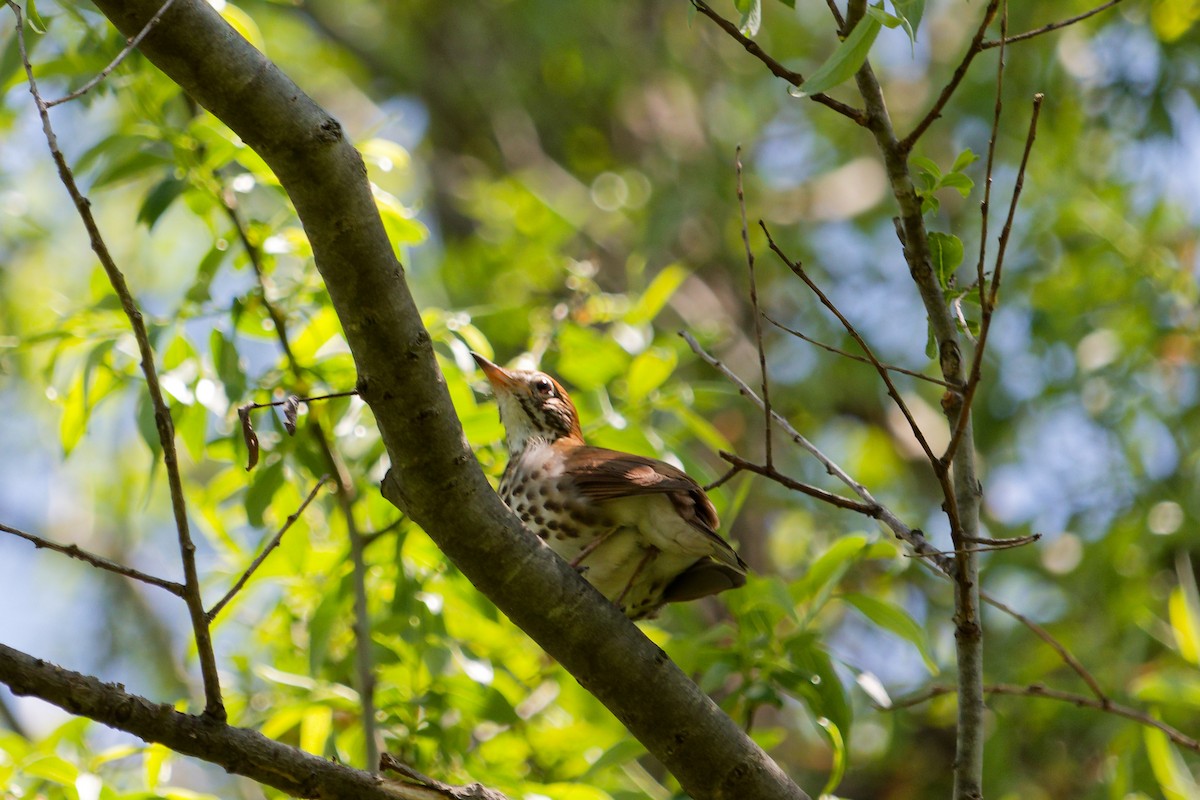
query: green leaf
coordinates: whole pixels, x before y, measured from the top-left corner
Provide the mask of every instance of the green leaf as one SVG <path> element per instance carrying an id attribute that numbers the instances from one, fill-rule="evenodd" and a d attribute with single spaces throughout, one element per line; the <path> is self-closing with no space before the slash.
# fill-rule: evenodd
<path id="1" fill-rule="evenodd" d="M 147 195 L 138 211 L 136 218 L 138 222 L 146 224 L 148 228 L 153 229 L 154 225 L 174 200 L 180 196 L 189 185 L 186 181 L 170 176 L 161 181 L 153 187 Z"/>
<path id="2" fill-rule="evenodd" d="M 963 197 L 967 197 L 970 193 L 974 186 L 974 181 L 966 175 L 960 172 L 951 172 L 942 179 L 938 188 L 952 188 L 958 191 Z"/>
<path id="3" fill-rule="evenodd" d="M 866 13 L 878 20 L 882 25 L 891 29 L 899 27 L 904 21 L 899 17 L 888 13 L 879 7 L 870 6 L 866 9 Z"/>
<path id="4" fill-rule="evenodd" d="M 38 34 L 45 34 L 47 31 L 47 25 L 37 10 L 35 0 L 26 0 L 26 6 L 25 11 L 29 27 Z"/>
<path id="5" fill-rule="evenodd" d="M 927 157 L 919 156 L 912 156 L 909 160 L 910 168 L 915 168 L 918 172 L 927 173 L 933 178 L 933 182 L 931 186 L 936 186 L 942 175 L 941 169 L 936 163 Z"/>
<path id="6" fill-rule="evenodd" d="M 844 688 L 829 656 L 812 635 L 804 634 L 792 638 L 785 644 L 791 666 L 774 674 L 781 685 L 790 694 L 802 699 L 816 718 L 825 718 L 836 726 L 842 737 L 849 737 L 852 721 L 852 710 Z"/>
<path id="7" fill-rule="evenodd" d="M 645 747 L 634 738 L 630 737 L 618 741 L 591 764 L 584 777 L 593 775 L 606 767 L 625 764 L 631 762 L 647 752 Z"/>
<path id="8" fill-rule="evenodd" d="M 22 773 L 47 780 L 62 786 L 74 786 L 76 780 L 79 776 L 79 771 L 77 767 L 64 759 L 54 755 L 47 755 L 24 763 L 21 767 Z"/>
<path id="9" fill-rule="evenodd" d="M 871 47 L 881 28 L 881 22 L 874 16 L 865 16 L 844 41 L 840 43 L 831 56 L 797 89 L 790 90 L 795 97 L 804 97 L 824 92 L 850 78 L 865 62 Z"/>
<path id="10" fill-rule="evenodd" d="M 270 505 L 277 491 L 283 486 L 284 480 L 283 460 L 277 459 L 264 467 L 257 470 L 253 473 L 250 486 L 246 490 L 244 501 L 248 522 L 256 528 L 263 528 L 265 511 Z"/>
<path id="11" fill-rule="evenodd" d="M 923 16 L 925 0 L 891 0 L 892 7 L 901 19 L 905 30 L 909 37 L 911 42 L 915 43 L 917 31 Z"/>
<path id="12" fill-rule="evenodd" d="M 629 354 L 609 336 L 594 329 L 568 323 L 561 331 L 558 338 L 559 356 L 556 366 L 558 374 L 571 384 L 585 390 L 596 389 L 607 385 L 626 370 L 629 360 Z"/>
<path id="13" fill-rule="evenodd" d="M 414 245 L 425 241 L 429 236 L 429 230 L 423 223 L 416 219 L 412 211 L 406 208 L 396 197 L 373 185 L 373 194 L 386 232 L 393 245 Z"/>
<path id="14" fill-rule="evenodd" d="M 928 236 L 930 249 L 931 261 L 941 287 L 946 289 L 952 276 L 962 262 L 964 254 L 964 248 L 960 239 L 954 235 L 938 232 L 930 232 Z"/>
<path id="15" fill-rule="evenodd" d="M 951 168 L 951 172 L 958 172 L 965 168 L 976 161 L 978 157 L 971 149 L 967 148 L 958 154 Z"/>
<path id="16" fill-rule="evenodd" d="M 647 323 L 654 319 L 679 287 L 687 278 L 689 274 L 688 269 L 676 263 L 663 268 L 654 278 L 633 307 L 625 314 L 624 321 L 633 326 Z"/>
<path id="17" fill-rule="evenodd" d="M 677 356 L 675 350 L 657 347 L 646 350 L 635 358 L 630 366 L 627 378 L 627 395 L 630 403 L 640 403 L 653 391 L 663 384 L 671 375 L 677 363 Z"/>
<path id="18" fill-rule="evenodd" d="M 854 561 L 864 554 L 871 543 L 865 534 L 853 534 L 842 537 L 835 542 L 819 557 L 815 560 L 801 579 L 793 583 L 790 592 L 793 601 L 797 604 L 810 600 L 839 579 Z"/>
<path id="19" fill-rule="evenodd" d="M 745 36 L 752 38 L 758 33 L 761 25 L 761 0 L 735 0 L 735 5 L 741 15 L 738 27 L 739 31 Z"/>
<path id="20" fill-rule="evenodd" d="M 847 762 L 847 750 L 845 740 L 838 726 L 829 719 L 822 717 L 815 721 L 822 728 L 829 740 L 833 751 L 833 767 L 820 796 L 825 797 L 830 797 L 835 789 L 839 786 L 844 776 Z"/>
<path id="21" fill-rule="evenodd" d="M 932 656 L 929 640 L 926 633 L 903 608 L 895 604 L 886 602 L 867 595 L 852 593 L 839 596 L 841 599 L 851 604 L 875 624 L 899 636 L 916 646 L 931 674 L 937 675 L 939 670 Z"/>
<path id="22" fill-rule="evenodd" d="M 1186 763 L 1164 733 L 1156 728 L 1143 727 L 1143 735 L 1149 762 L 1154 775 L 1166 800 L 1193 800 L 1200 796 L 1200 786 L 1192 777 Z"/>
<path id="23" fill-rule="evenodd" d="M 317 755 L 323 755 L 332 728 L 333 716 L 333 709 L 325 705 L 310 705 L 304 709 L 300 721 L 300 732 L 299 743 L 302 750 Z"/>
<path id="24" fill-rule="evenodd" d="M 215 327 L 210 334 L 210 346 L 213 364 L 222 383 L 227 398 L 232 405 L 239 405 L 243 403 L 247 385 L 246 377 L 242 368 L 240 356 L 233 342 Z"/>

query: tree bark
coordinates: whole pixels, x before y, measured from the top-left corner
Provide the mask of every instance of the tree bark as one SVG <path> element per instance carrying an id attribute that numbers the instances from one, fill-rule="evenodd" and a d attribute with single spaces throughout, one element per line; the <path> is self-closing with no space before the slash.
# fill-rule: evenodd
<path id="1" fill-rule="evenodd" d="M 403 271 L 384 232 L 359 154 L 346 140 L 340 125 L 222 20 L 205 0 L 177 0 L 140 45 L 145 56 L 238 135 L 272 167 L 296 207 L 357 365 L 361 395 L 373 411 L 392 462 L 384 493 L 417 522 L 475 585 L 617 716 L 694 798 L 799 799 L 808 796 L 649 640 L 561 560 L 527 533 L 491 489 L 466 442 Z M 133 37 L 158 10 L 162 0 L 96 0 L 96 4 L 126 37 Z"/>

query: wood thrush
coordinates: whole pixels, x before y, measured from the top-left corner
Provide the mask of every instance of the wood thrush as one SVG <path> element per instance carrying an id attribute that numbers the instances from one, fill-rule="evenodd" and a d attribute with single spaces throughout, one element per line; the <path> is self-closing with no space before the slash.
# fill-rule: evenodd
<path id="1" fill-rule="evenodd" d="M 665 603 L 691 600 L 745 585 L 747 566 L 718 532 L 717 512 L 699 484 L 679 469 L 655 459 L 586 445 L 575 406 L 562 386 L 545 372 L 505 370 L 482 356 L 473 354 L 494 389 L 510 455 L 499 486 L 500 497 L 531 531 L 583 573 L 586 579 L 633 620 L 653 616 Z"/>

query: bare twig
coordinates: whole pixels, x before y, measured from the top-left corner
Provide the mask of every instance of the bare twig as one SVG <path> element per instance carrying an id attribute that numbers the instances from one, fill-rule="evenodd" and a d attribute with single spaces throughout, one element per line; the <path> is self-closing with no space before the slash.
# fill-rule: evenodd
<path id="1" fill-rule="evenodd" d="M 828 472 L 843 483 L 868 506 L 876 507 L 880 510 L 877 519 L 917 553 L 930 552 L 934 550 L 919 530 L 910 528 L 889 508 L 876 500 L 865 486 L 855 480 L 841 467 L 792 426 L 790 422 L 776 412 L 772 412 L 775 424 L 797 444 L 820 462 Z M 724 364 L 706 351 L 689 332 L 681 330 L 680 334 L 699 357 L 719 372 L 737 388 L 738 392 L 762 409 L 763 402 L 746 383 Z M 950 561 L 934 553 L 929 559 L 937 568 L 951 574 Z"/>
<path id="2" fill-rule="evenodd" d="M 938 460 L 922 431 L 889 375 L 888 371 L 878 359 L 854 325 L 841 312 L 809 276 L 801 263 L 790 259 L 775 243 L 765 223 L 760 219 L 759 224 L 766 235 L 771 249 L 789 269 L 803 281 L 829 311 L 833 313 L 860 348 L 883 380 L 888 394 L 906 419 L 914 436 L 932 465 L 937 466 Z"/>
<path id="3" fill-rule="evenodd" d="M 478 783 L 461 786 L 451 785 L 427 776 L 401 762 L 389 753 L 384 752 L 380 757 L 378 765 L 381 771 L 396 772 L 402 776 L 402 780 L 391 782 L 389 786 L 401 800 L 508 800 L 507 796 L 497 790 L 486 787 Z"/>
<path id="4" fill-rule="evenodd" d="M 720 477 L 702 487 L 705 492 L 708 492 L 719 487 L 727 482 L 741 472 L 741 467 L 733 466 Z"/>
<path id="5" fill-rule="evenodd" d="M 92 247 L 103 267 L 128 319 L 138 347 L 142 370 L 154 411 L 155 422 L 162 451 L 176 526 L 184 576 L 183 598 L 187 606 L 197 647 L 205 695 L 205 716 L 220 721 L 226 717 L 210 632 L 204 609 L 194 555 L 196 549 L 191 537 L 174 436 L 174 423 L 159 381 L 153 350 L 142 314 L 121 272 L 111 255 L 92 213 L 90 201 L 80 191 L 73 173 L 60 149 L 49 117 L 48 106 L 39 91 L 27 53 L 21 10 L 13 0 L 6 0 L 17 19 L 17 42 L 30 90 L 42 122 L 43 131 L 61 181 L 67 190 L 88 233 Z"/>
<path id="6" fill-rule="evenodd" d="M 918 530 L 909 528 L 886 506 L 876 501 L 867 489 L 855 481 L 776 412 L 775 421 L 794 441 L 819 460 L 829 472 L 848 486 L 869 506 L 878 507 L 881 512 L 877 518 L 907 544 L 942 578 L 954 579 L 955 571 L 953 563 L 929 544 Z M 1106 696 L 1096 680 L 1070 651 L 1039 624 L 997 599 L 981 591 L 981 599 L 1024 625 L 1059 654 L 1060 658 L 1083 680 L 1101 701 L 1107 701 Z M 681 331 L 681 335 L 699 357 L 722 374 L 737 387 L 740 393 L 761 407 L 761 401 L 745 383 L 722 363 L 705 351 L 689 333 Z"/>
<path id="7" fill-rule="evenodd" d="M 988 694 L 1041 698 L 1057 700 L 1080 707 L 1089 708 L 1122 717 L 1162 732 L 1176 744 L 1194 752 L 1200 753 L 1200 741 L 1159 720 L 1140 710 L 1106 700 L 1098 700 L 1086 696 L 1059 690 L 1039 684 L 1024 686 L 1008 684 L 984 685 L 984 692 Z M 935 685 L 912 696 L 898 699 L 890 706 L 879 710 L 893 710 L 918 705 L 938 696 L 953 693 L 956 689 L 951 686 Z"/>
<path id="8" fill-rule="evenodd" d="M 82 549 L 75 545 L 62 545 L 7 525 L 0 523 L 0 530 L 29 541 L 38 549 L 44 548 L 52 550 L 89 564 L 95 567 L 164 589 L 180 598 L 184 596 L 184 586 L 176 582 L 156 577 Z"/>
<path id="9" fill-rule="evenodd" d="M 175 0 L 165 0 L 162 6 L 151 18 L 137 35 L 127 41 L 126 45 L 110 63 L 99 73 L 82 86 L 66 95 L 57 99 L 46 101 L 45 106 L 49 108 L 77 99 L 93 89 L 103 81 L 127 58 L 144 38 L 158 23 Z"/>
<path id="10" fill-rule="evenodd" d="M 962 537 L 964 541 L 975 543 L 980 546 L 956 548 L 950 551 L 937 551 L 940 555 L 949 556 L 965 553 L 983 553 L 1016 548 L 1032 544 L 1040 540 L 1042 534 L 1033 534 L 1033 535 L 1008 539 L 983 539 L 972 537 Z M 915 555 L 911 557 L 926 557 L 922 555 Z"/>
<path id="11" fill-rule="evenodd" d="M 983 17 L 967 50 L 948 83 L 944 87 L 933 105 L 913 130 L 898 143 L 902 152 L 908 154 L 915 144 L 931 125 L 938 119 L 949 100 L 965 76 L 972 61 L 981 50 L 987 28 L 993 21 L 1001 0 L 990 0 L 984 11 Z"/>
<path id="12" fill-rule="evenodd" d="M 763 318 L 776 327 L 792 335 L 827 351 L 861 363 L 871 365 L 871 361 L 867 358 L 850 353 L 810 337 L 805 334 L 785 325 L 763 312 Z M 938 385 L 950 390 L 957 391 L 956 387 L 944 380 L 905 368 L 881 362 L 881 366 L 888 371 L 904 374 L 914 378 Z"/>
<path id="13" fill-rule="evenodd" d="M 234 194 L 229 191 L 218 191 L 218 199 L 232 223 L 254 271 L 263 305 L 274 325 L 277 339 L 294 376 L 298 378 L 302 370 L 292 351 L 287 331 L 286 317 L 268 296 L 265 273 L 261 251 L 250 239 L 249 232 L 239 213 Z M 314 400 L 327 398 L 311 398 Z"/>
<path id="14" fill-rule="evenodd" d="M 1108 697 L 1094 677 L 1073 654 L 1041 625 L 985 592 L 981 591 L 980 596 L 983 601 L 1017 620 L 1058 653 L 1064 662 L 1083 680 L 1099 701 L 1103 703 L 1109 703 Z"/>
<path id="15" fill-rule="evenodd" d="M 731 37 L 745 48 L 747 52 L 759 60 L 776 76 L 799 88 L 804 82 L 802 75 L 787 69 L 763 50 L 757 43 L 742 34 L 734 23 L 724 18 L 711 9 L 704 0 L 692 0 L 693 6 L 701 13 L 710 19 Z M 834 99 L 823 93 L 809 94 L 809 99 L 824 105 L 850 119 L 860 126 L 866 124 L 866 115 L 860 110 Z"/>
<path id="16" fill-rule="evenodd" d="M 226 594 L 206 613 L 210 623 L 244 586 L 253 574 L 265 560 L 270 553 L 280 544 L 284 535 L 297 520 L 307 507 L 314 499 L 319 491 L 330 478 L 327 474 L 321 478 L 312 489 L 295 512 L 288 516 L 284 523 L 278 531 L 268 542 Z"/>
<path id="17" fill-rule="evenodd" d="M 1023 41 L 1075 24 L 1118 5 L 1123 0 L 1110 0 L 1110 1 L 1081 14 L 1057 22 L 1051 23 L 1029 31 L 1009 37 L 1002 34 L 1000 39 L 994 40 L 986 40 L 981 43 L 980 49 L 985 50 L 1003 46 L 1007 44 Z"/>
<path id="18" fill-rule="evenodd" d="M 757 284 L 755 272 L 755 257 L 750 245 L 743 184 L 743 172 L 741 158 L 741 145 L 737 146 L 735 159 L 736 191 L 739 205 L 741 222 L 741 234 L 747 260 L 749 277 L 749 292 L 754 320 L 754 330 L 761 377 L 761 393 L 764 409 L 764 439 L 765 459 L 768 469 L 773 469 L 771 409 L 765 351 L 763 343 L 761 314 L 758 301 Z"/>
<path id="19" fill-rule="evenodd" d="M 1002 275 L 1003 261 L 1023 183 L 1029 157 L 1036 135 L 1037 124 L 1044 95 L 1039 93 L 1034 96 L 1032 113 L 1022 158 L 1019 166 L 1007 217 L 1000 236 L 996 260 L 989 285 L 980 284 L 981 318 L 979 334 L 969 373 L 951 438 L 942 457 L 942 462 L 947 465 L 952 461 L 965 434 L 969 420 L 971 406 L 980 381 L 983 358 Z"/>
<path id="20" fill-rule="evenodd" d="M 365 540 L 358 526 L 354 512 L 354 486 L 348 468 L 318 423 L 310 427 L 314 438 L 332 469 L 337 488 L 336 494 L 347 528 L 353 571 L 355 617 L 353 627 L 355 635 L 356 656 L 355 660 L 362 703 L 362 720 L 368 766 L 378 761 L 378 747 L 374 697 L 375 679 L 372 663 L 370 618 L 366 592 Z"/>
<path id="21" fill-rule="evenodd" d="M 339 392 L 316 396 L 306 397 L 293 396 L 287 399 L 262 403 L 251 403 L 241 407 L 250 410 L 255 410 L 272 407 L 278 407 L 286 405 L 289 401 L 301 403 L 308 405 L 316 402 L 359 395 L 357 390 L 350 390 Z"/>
<path id="22" fill-rule="evenodd" d="M 858 512 L 872 518 L 879 519 L 883 509 L 877 504 L 869 504 L 851 500 L 811 485 L 793 479 L 781 473 L 771 465 L 758 465 L 726 451 L 719 451 L 720 457 L 732 464 L 735 469 L 748 471 L 768 478 L 785 487 L 805 494 L 837 507 Z"/>
<path id="23" fill-rule="evenodd" d="M 838 31 L 839 35 L 843 36 L 847 33 L 844 30 L 845 24 L 845 20 L 840 10 L 837 6 L 835 0 L 826 0 L 829 9 L 838 27 Z"/>

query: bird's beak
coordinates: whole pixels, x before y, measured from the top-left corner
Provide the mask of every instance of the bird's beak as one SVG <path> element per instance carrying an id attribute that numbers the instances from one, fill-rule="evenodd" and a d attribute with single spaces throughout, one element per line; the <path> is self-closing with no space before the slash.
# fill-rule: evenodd
<path id="1" fill-rule="evenodd" d="M 476 352 L 472 352 L 471 354 L 482 370 L 495 390 L 513 388 L 517 383 L 509 372 Z"/>

